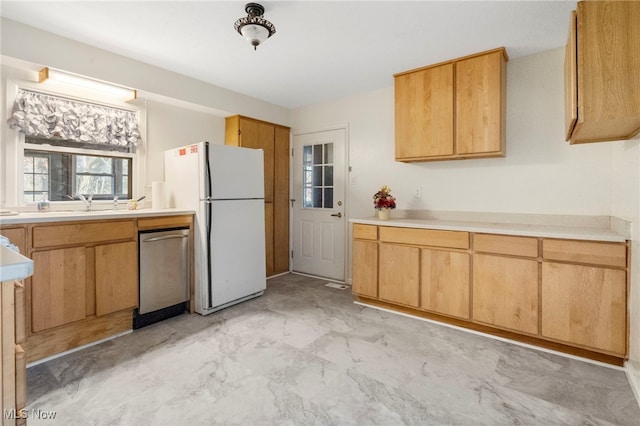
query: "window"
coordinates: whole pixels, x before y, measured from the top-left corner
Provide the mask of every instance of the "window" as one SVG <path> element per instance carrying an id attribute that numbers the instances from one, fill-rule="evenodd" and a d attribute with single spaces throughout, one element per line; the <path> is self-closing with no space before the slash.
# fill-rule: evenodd
<path id="1" fill-rule="evenodd" d="M 94 200 L 105 200 L 115 197 L 127 199 L 131 196 L 131 182 L 132 158 L 130 154 L 119 155 L 107 152 L 103 153 L 93 151 L 81 152 L 84 150 L 33 145 L 33 141 L 41 145 L 43 141 L 35 141 L 28 136 L 25 141 L 29 144 L 24 151 L 24 176 L 23 193 L 24 201 L 28 203 L 39 200 L 44 192 L 50 201 L 67 201 L 78 194 L 88 195 L 92 194 Z"/>
<path id="2" fill-rule="evenodd" d="M 322 208 L 333 209 L 333 143 L 324 144 L 309 145 L 303 146 L 303 204 L 304 208 Z"/>
<path id="3" fill-rule="evenodd" d="M 50 157 L 46 153 L 42 153 L 31 151 L 25 151 L 24 160 L 24 181 L 23 185 L 24 191 L 24 202 L 33 202 L 40 199 L 41 194 L 46 194 L 47 198 L 51 197 L 49 187 L 50 175 L 49 171 Z"/>

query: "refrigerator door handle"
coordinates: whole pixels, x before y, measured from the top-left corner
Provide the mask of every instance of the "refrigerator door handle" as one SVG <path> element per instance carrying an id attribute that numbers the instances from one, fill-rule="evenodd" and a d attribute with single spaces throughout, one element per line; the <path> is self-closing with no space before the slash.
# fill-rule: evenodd
<path id="1" fill-rule="evenodd" d="M 212 291 L 213 291 L 211 283 L 212 279 L 212 253 L 211 246 L 212 224 L 212 207 L 210 201 L 205 201 L 206 229 L 206 247 L 207 257 L 206 261 L 207 267 L 207 281 L 205 284 L 207 287 L 207 309 L 211 309 L 213 306 L 213 298 Z M 205 190 L 205 199 L 207 200 L 211 199 L 212 181 L 210 159 L 209 142 L 204 142 L 205 154 L 205 171 L 206 175 Z"/>

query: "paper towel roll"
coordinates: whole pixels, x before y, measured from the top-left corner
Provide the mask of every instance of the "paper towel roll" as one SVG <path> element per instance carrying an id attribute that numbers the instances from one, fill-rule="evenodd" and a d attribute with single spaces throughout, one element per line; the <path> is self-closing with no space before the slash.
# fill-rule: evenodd
<path id="1" fill-rule="evenodd" d="M 162 181 L 152 181 L 152 209 L 161 209 L 165 208 L 165 200 L 164 189 L 165 183 Z"/>

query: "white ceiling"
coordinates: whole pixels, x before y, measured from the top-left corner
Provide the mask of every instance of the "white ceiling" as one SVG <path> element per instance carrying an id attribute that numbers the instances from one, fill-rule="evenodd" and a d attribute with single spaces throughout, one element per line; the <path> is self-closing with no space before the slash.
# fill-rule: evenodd
<path id="1" fill-rule="evenodd" d="M 255 51 L 233 28 L 234 21 L 246 15 L 243 1 L 19 1 L 1 0 L 0 15 L 56 34 L 288 108 L 293 108 L 390 86 L 395 73 L 505 45 L 510 59 L 563 46 L 566 41 L 570 11 L 575 9 L 575 1 L 304 1 L 263 1 L 265 17 L 275 25 L 277 32 Z"/>

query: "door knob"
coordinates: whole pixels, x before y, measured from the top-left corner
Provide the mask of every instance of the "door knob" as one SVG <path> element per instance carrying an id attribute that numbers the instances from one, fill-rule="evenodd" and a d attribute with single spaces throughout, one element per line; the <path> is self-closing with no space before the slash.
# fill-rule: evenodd
<path id="1" fill-rule="evenodd" d="M 331 214 L 331 216 L 341 218 L 342 216 L 341 212 L 339 212 L 335 214 Z"/>

